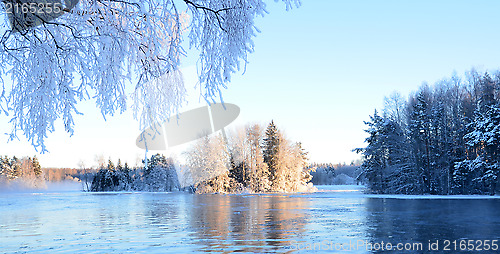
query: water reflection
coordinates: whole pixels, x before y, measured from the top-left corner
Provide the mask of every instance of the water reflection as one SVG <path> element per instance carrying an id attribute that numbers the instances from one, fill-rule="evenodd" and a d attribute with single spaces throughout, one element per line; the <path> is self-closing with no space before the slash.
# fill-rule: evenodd
<path id="1" fill-rule="evenodd" d="M 41 230 L 43 227 L 43 223 L 40 217 L 39 211 L 37 211 L 36 206 L 27 211 L 20 211 L 15 207 L 16 201 L 12 201 L 12 210 L 4 211 L 0 214 L 0 245 L 0 249 L 5 248 L 18 248 L 28 252 L 30 246 L 25 240 L 26 237 L 30 237 L 35 238 L 41 235 Z M 25 216 L 24 214 L 28 214 L 29 216 Z"/>
<path id="2" fill-rule="evenodd" d="M 200 246 L 198 251 L 222 251 L 226 252 L 231 251 L 255 252 L 272 251 L 286 251 L 285 246 L 290 246 L 290 242 L 304 232 L 308 217 L 306 211 L 309 207 L 309 201 L 305 198 L 282 195 L 193 195 L 193 208 L 190 219 L 193 232 L 191 236 L 195 239 L 195 244 Z"/>
<path id="3" fill-rule="evenodd" d="M 367 233 L 371 243 L 389 242 L 394 243 L 422 243 L 423 249 L 411 253 L 437 253 L 429 249 L 429 240 L 432 244 L 439 240 L 439 250 L 443 251 L 445 240 L 451 241 L 470 240 L 496 240 L 500 234 L 500 200 L 496 199 L 478 200 L 472 199 L 468 200 L 446 199 L 402 199 L 380 198 L 368 198 L 366 203 L 367 215 Z M 372 252 L 381 253 L 385 252 L 380 250 Z M 455 252 L 452 245 L 450 251 Z M 499 251 L 493 251 L 489 253 L 497 253 Z M 485 250 L 480 253 L 488 253 Z"/>
<path id="4" fill-rule="evenodd" d="M 180 253 L 213 252 L 289 252 L 309 253 L 308 247 L 312 245 L 312 252 L 337 252 L 337 245 L 362 242 L 376 243 L 387 242 L 396 243 L 421 242 L 425 248 L 414 253 L 428 253 L 428 241 L 441 240 L 441 250 L 431 253 L 442 253 L 443 240 L 496 240 L 500 235 L 500 199 L 464 200 L 405 199 L 375 198 L 360 193 L 324 191 L 316 193 L 289 195 L 195 195 L 183 193 L 107 193 L 103 194 L 77 193 L 44 194 L 40 195 L 18 194 L 0 195 L 0 248 L 2 253 L 28 252 L 33 253 L 86 253 L 94 251 L 100 253 Z M 370 253 L 362 246 L 349 249 L 348 253 Z M 389 251 L 393 253 L 408 253 L 408 251 Z M 324 240 L 331 245 L 323 245 Z M 372 253 L 384 252 L 380 250 Z"/>

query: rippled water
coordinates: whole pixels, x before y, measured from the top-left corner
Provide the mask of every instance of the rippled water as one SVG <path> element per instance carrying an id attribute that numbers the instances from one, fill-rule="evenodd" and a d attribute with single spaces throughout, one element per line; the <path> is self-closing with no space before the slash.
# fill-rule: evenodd
<path id="1" fill-rule="evenodd" d="M 0 253 L 132 253 L 233 252 L 306 252 L 310 251 L 325 252 L 343 248 L 345 253 L 358 253 L 381 252 L 380 243 L 422 243 L 423 249 L 414 253 L 441 253 L 445 240 L 498 240 L 500 233 L 500 199 L 488 198 L 469 198 L 451 199 L 447 198 L 417 199 L 394 196 L 376 196 L 362 194 L 359 188 L 355 186 L 345 187 L 320 187 L 320 192 L 308 194 L 223 195 L 196 195 L 184 193 L 86 193 L 82 192 L 36 193 L 0 193 Z M 432 251 L 428 249 L 429 242 L 438 242 L 441 251 Z"/>

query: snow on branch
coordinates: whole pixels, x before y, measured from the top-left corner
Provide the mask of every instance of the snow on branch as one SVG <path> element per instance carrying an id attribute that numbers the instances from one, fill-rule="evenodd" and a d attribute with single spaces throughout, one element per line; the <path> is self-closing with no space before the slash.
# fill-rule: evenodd
<path id="1" fill-rule="evenodd" d="M 9 4 L 28 4 L 23 0 L 2 0 L 3 9 L 7 12 L 0 30 L 0 73 L 2 88 L 0 95 L 0 109 L 11 116 L 11 139 L 17 138 L 20 131 L 39 151 L 46 151 L 44 141 L 48 133 L 54 131 L 54 121 L 63 119 L 66 131 L 72 134 L 74 126 L 73 116 L 79 113 L 76 106 L 80 100 L 94 99 L 104 117 L 126 110 L 128 94 L 131 90 L 135 113 L 143 128 L 155 122 L 162 121 L 176 111 L 184 101 L 185 89 L 180 71 L 181 57 L 187 54 L 181 44 L 186 33 L 191 47 L 199 50 L 198 73 L 202 96 L 208 101 L 222 100 L 222 89 L 226 88 L 232 74 L 240 69 L 241 63 L 247 64 L 247 54 L 253 52 L 253 39 L 257 30 L 254 24 L 255 17 L 266 13 L 264 0 L 241 1 L 237 0 L 80 0 L 48 0 L 39 2 L 52 7 L 43 9 L 42 13 L 24 13 L 25 9 L 8 9 Z M 301 4 L 298 0 L 283 0 L 287 9 Z"/>

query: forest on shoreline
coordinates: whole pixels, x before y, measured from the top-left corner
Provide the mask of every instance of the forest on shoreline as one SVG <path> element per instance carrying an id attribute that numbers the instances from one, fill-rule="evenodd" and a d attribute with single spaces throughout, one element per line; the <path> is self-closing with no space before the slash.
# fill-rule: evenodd
<path id="1" fill-rule="evenodd" d="M 284 135 L 272 121 L 266 128 L 256 124 L 242 128 L 227 136 L 219 134 L 205 137 L 198 140 L 184 154 L 186 158 L 186 163 L 180 165 L 172 159 L 156 153 L 143 162 L 143 166 L 130 167 L 127 163 L 122 164 L 120 160 L 115 164 L 109 159 L 106 165 L 103 158 L 99 158 L 99 167 L 87 169 L 46 169 L 42 170 L 36 157 L 16 158 L 2 158 L 0 166 L 0 188 L 15 186 L 30 188 L 44 188 L 46 181 L 77 181 L 81 182 L 83 190 L 96 192 L 107 191 L 142 191 L 165 192 L 183 190 L 198 193 L 244 193 L 281 192 L 304 192 L 314 190 L 312 182 L 320 184 L 330 184 L 334 182 L 336 175 L 332 164 L 308 164 L 307 154 L 300 144 L 286 139 Z M 352 182 L 354 169 L 348 169 L 337 177 Z M 311 173 L 317 177 L 313 182 Z"/>
<path id="2" fill-rule="evenodd" d="M 0 158 L 0 189 L 3 188 L 14 186 L 21 188 L 45 188 L 45 181 L 43 171 L 40 165 L 36 156 L 32 157 L 25 157 L 21 158 L 4 156 Z"/>
<path id="3" fill-rule="evenodd" d="M 365 141 L 368 146 L 354 150 L 363 155 L 363 172 L 360 176 L 367 184 L 371 192 L 382 194 L 480 194 L 493 195 L 500 191 L 499 177 L 500 167 L 500 71 L 492 75 L 471 70 L 467 72 L 464 79 L 455 75 L 450 78 L 439 81 L 433 86 L 424 83 L 417 91 L 409 95 L 408 100 L 396 93 L 385 99 L 385 106 L 381 113 L 375 111 L 366 123 L 368 136 Z"/>

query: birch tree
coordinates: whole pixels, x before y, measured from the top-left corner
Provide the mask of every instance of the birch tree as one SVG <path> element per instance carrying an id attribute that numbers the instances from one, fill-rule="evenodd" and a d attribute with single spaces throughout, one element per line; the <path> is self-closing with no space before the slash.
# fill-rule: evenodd
<path id="1" fill-rule="evenodd" d="M 185 152 L 188 169 L 188 174 L 192 180 L 192 184 L 197 193 L 229 192 L 231 188 L 230 177 L 229 179 L 230 155 L 225 139 L 220 135 L 215 136 L 207 136 L 197 141 L 192 148 Z"/>
<path id="2" fill-rule="evenodd" d="M 255 124 L 246 127 L 246 136 L 247 142 L 246 142 L 249 152 L 245 158 L 245 164 L 249 166 L 246 169 L 246 176 L 247 187 L 251 190 L 255 192 L 265 192 L 270 190 L 271 188 L 270 174 L 268 165 L 264 161 L 264 152 L 262 146 L 264 137 L 263 132 L 263 128 L 259 125 Z"/>
<path id="3" fill-rule="evenodd" d="M 230 136 L 231 143 L 227 143 L 221 135 L 202 138 L 189 150 L 185 153 L 187 161 L 187 168 L 185 175 L 192 179 L 192 184 L 197 193 L 229 192 L 233 193 L 244 192 L 260 193 L 265 192 L 301 192 L 312 191 L 316 189 L 312 186 L 310 173 L 312 169 L 307 164 L 307 154 L 299 143 L 293 143 L 285 138 L 272 122 L 272 137 L 264 133 L 264 128 L 258 124 L 250 125 Z M 272 177 L 269 164 L 265 157 L 272 158 L 275 175 Z M 276 141 L 276 148 L 270 145 L 270 140 Z M 276 154 L 271 154 L 274 150 Z"/>
<path id="4" fill-rule="evenodd" d="M 187 52 L 182 43 L 187 39 L 189 47 L 199 52 L 197 69 L 201 94 L 208 102 L 222 99 L 222 92 L 230 81 L 231 75 L 247 64 L 247 55 L 254 50 L 253 39 L 258 31 L 254 23 L 255 18 L 266 14 L 264 0 L 243 1 L 237 0 L 125 0 L 52 0 L 39 3 L 60 3 L 57 14 L 55 8 L 45 9 L 43 15 L 29 15 L 32 11 L 9 10 L 9 4 L 23 4 L 23 1 L 4 0 L 1 5 L 10 14 L 4 15 L 4 22 L 0 29 L 0 112 L 9 116 L 11 124 L 10 139 L 17 138 L 20 133 L 36 148 L 43 152 L 47 150 L 44 142 L 48 134 L 55 130 L 54 123 L 60 119 L 68 133 L 73 134 L 75 114 L 80 114 L 77 107 L 79 101 L 93 99 L 104 117 L 125 111 L 131 98 L 133 102 L 134 114 L 144 128 L 156 122 L 162 122 L 184 102 L 185 88 L 180 70 L 181 59 Z M 282 0 L 288 9 L 300 5 L 299 0 Z"/>

